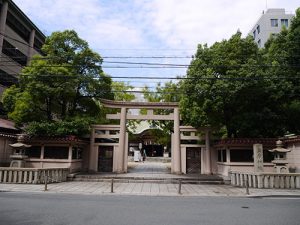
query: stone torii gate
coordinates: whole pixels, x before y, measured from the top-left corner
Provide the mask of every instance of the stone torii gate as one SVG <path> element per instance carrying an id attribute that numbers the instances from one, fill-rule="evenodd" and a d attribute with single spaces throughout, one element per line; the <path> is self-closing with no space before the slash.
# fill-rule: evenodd
<path id="1" fill-rule="evenodd" d="M 127 173 L 127 162 L 128 140 L 126 130 L 126 120 L 165 120 L 174 121 L 174 133 L 172 134 L 171 145 L 171 152 L 172 156 L 171 163 L 171 172 L 175 174 L 180 174 L 186 170 L 182 168 L 183 161 L 182 157 L 181 148 L 180 118 L 179 105 L 177 102 L 130 102 L 106 100 L 101 99 L 101 102 L 105 107 L 110 108 L 121 109 L 120 113 L 114 114 L 106 114 L 106 119 L 120 120 L 120 125 L 96 125 L 92 127 L 90 158 L 90 162 L 89 171 L 97 171 L 97 159 L 98 155 L 97 150 L 97 145 L 94 139 L 102 137 L 108 138 L 113 137 L 118 139 L 117 145 L 114 149 L 113 158 L 114 161 L 113 172 L 122 173 Z M 203 173 L 211 174 L 209 141 L 209 130 L 206 129 L 205 142 L 207 143 L 202 147 L 206 150 L 202 160 L 206 162 L 205 164 Z M 135 115 L 128 113 L 128 109 L 147 109 L 147 115 Z M 166 109 L 174 111 L 167 115 L 155 115 L 153 111 L 155 109 Z M 98 135 L 96 129 L 104 131 L 108 130 L 104 136 Z M 109 130 L 118 130 L 118 135 L 113 135 L 109 136 Z M 195 132 L 197 129 L 191 128 Z M 195 136 L 193 136 L 194 140 Z"/>

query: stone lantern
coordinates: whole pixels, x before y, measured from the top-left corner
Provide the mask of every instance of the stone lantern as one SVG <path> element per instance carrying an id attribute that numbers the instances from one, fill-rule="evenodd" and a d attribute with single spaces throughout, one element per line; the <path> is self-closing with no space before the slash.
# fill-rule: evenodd
<path id="1" fill-rule="evenodd" d="M 276 141 L 276 148 L 268 151 L 274 153 L 274 160 L 271 162 L 274 164 L 274 168 L 276 173 L 288 173 L 288 169 L 287 164 L 288 164 L 287 157 L 287 152 L 289 152 L 292 150 L 286 149 L 282 147 L 283 145 L 281 140 L 277 140 L 279 141 Z"/>
<path id="2" fill-rule="evenodd" d="M 27 145 L 23 143 L 24 141 L 24 136 L 22 135 L 20 135 L 17 140 L 17 143 L 11 144 L 10 145 L 13 149 L 14 150 L 13 155 L 10 156 L 10 157 L 12 160 L 10 164 L 10 167 L 15 167 L 20 168 L 25 167 L 25 163 L 24 159 L 28 158 L 28 157 L 25 153 L 26 148 L 32 147 L 30 146 L 32 145 Z"/>

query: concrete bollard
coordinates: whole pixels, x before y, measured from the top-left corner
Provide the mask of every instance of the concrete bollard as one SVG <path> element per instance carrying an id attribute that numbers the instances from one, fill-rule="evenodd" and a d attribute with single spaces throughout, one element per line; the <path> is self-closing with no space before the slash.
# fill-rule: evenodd
<path id="1" fill-rule="evenodd" d="M 114 193 L 114 179 L 112 177 L 111 182 L 111 193 Z"/>
<path id="2" fill-rule="evenodd" d="M 182 181 L 183 180 L 179 179 L 179 185 L 178 190 L 178 194 L 182 194 L 181 191 Z"/>
<path id="3" fill-rule="evenodd" d="M 44 191 L 48 191 L 47 187 L 48 177 L 49 176 L 45 176 L 44 179 L 45 186 L 44 187 Z"/>

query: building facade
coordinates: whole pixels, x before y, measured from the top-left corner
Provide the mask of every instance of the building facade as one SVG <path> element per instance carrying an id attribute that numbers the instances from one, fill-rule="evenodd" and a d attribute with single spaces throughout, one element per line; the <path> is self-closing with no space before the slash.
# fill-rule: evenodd
<path id="1" fill-rule="evenodd" d="M 254 40 L 260 48 L 264 47 L 265 44 L 270 37 L 271 35 L 275 35 L 279 33 L 282 29 L 282 27 L 284 27 L 288 28 L 294 15 L 290 13 L 286 13 L 284 9 L 269 9 L 265 12 L 264 12 L 255 24 L 249 33 L 249 35 L 253 36 Z"/>
<path id="2" fill-rule="evenodd" d="M 18 7 L 12 0 L 0 0 L 0 117 L 6 115 L 2 107 L 1 100 L 2 94 L 5 89 L 18 82 L 18 75 L 24 66 L 26 66 L 30 61 L 33 55 L 37 54 L 41 54 L 41 48 L 45 41 L 45 36 L 34 24 Z M 21 130 L 16 129 L 13 122 L 5 120 L 0 118 L 0 166 L 8 166 L 10 161 L 10 156 L 12 153 L 12 148 L 8 145 L 16 142 L 17 135 Z"/>
<path id="3" fill-rule="evenodd" d="M 196 129 L 192 127 L 180 125 L 180 116 L 178 103 L 156 103 L 118 102 L 107 100 L 101 102 L 108 108 L 119 108 L 120 113 L 114 114 L 107 114 L 107 119 L 119 121 L 120 124 L 92 125 L 90 136 L 82 139 L 73 136 L 61 137 L 45 137 L 25 138 L 24 143 L 30 146 L 26 151 L 25 167 L 30 168 L 68 168 L 70 173 L 77 172 L 87 172 L 94 173 L 103 172 L 128 173 L 128 157 L 130 148 L 126 126 L 126 121 L 131 120 L 166 120 L 174 122 L 174 131 L 171 136 L 171 143 L 170 154 L 171 168 L 170 172 L 176 174 L 214 174 L 222 176 L 225 180 L 229 178 L 231 172 L 252 173 L 256 172 L 257 155 L 255 156 L 255 145 L 262 145 L 260 155 L 261 171 L 267 173 L 274 173 L 274 156 L 269 150 L 276 148 L 276 138 L 263 138 L 251 139 L 247 138 L 237 139 L 216 139 L 211 136 L 211 129 L 207 127 Z M 290 173 L 300 173 L 300 139 L 298 135 L 293 137 L 282 138 L 285 148 L 290 150 L 287 154 L 287 168 Z M 6 120 L 6 126 L 2 126 L 2 132 L 0 129 L 0 144 L 5 147 L 0 151 L 1 156 L 0 161 L 8 165 L 10 160 L 9 157 L 12 151 L 10 144 L 16 141 L 18 131 Z M 146 109 L 147 115 L 133 115 L 128 113 L 131 108 Z M 167 109 L 171 113 L 164 115 L 156 114 L 152 109 Z M 141 139 L 141 143 L 147 140 Z"/>
<path id="4" fill-rule="evenodd" d="M 45 36 L 39 29 L 18 7 L 13 1 L 9 0 L 0 0 L 0 54 L 1 52 L 0 61 L 0 99 L 4 90 L 4 89 L 18 82 L 18 75 L 22 68 L 28 64 L 34 54 L 41 54 L 41 48 L 45 41 Z"/>

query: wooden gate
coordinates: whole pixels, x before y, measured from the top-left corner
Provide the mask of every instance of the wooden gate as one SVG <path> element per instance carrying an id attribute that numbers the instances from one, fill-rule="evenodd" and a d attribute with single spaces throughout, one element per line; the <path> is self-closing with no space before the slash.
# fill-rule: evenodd
<path id="1" fill-rule="evenodd" d="M 186 152 L 186 159 L 187 173 L 201 173 L 201 148 L 199 147 L 187 147 Z"/>
<path id="2" fill-rule="evenodd" d="M 99 146 L 98 163 L 98 172 L 112 172 L 113 170 L 113 146 Z"/>

